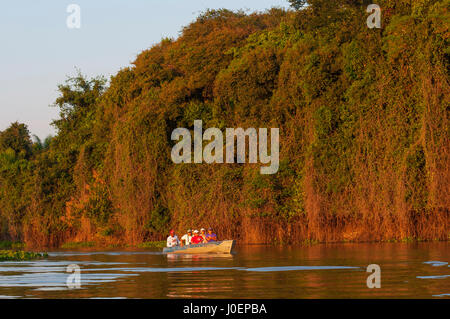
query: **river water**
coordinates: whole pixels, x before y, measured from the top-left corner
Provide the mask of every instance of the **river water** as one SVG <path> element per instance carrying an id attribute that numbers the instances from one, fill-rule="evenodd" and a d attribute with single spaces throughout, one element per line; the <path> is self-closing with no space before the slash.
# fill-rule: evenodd
<path id="1" fill-rule="evenodd" d="M 450 242 L 430 243 L 336 244 L 322 244 L 305 247 L 278 247 L 258 245 L 237 246 L 234 253 L 229 255 L 167 255 L 155 250 L 61 250 L 49 252 L 49 257 L 43 260 L 22 262 L 0 262 L 0 298 L 450 298 Z M 381 288 L 369 289 L 367 285 L 367 267 L 371 264 L 378 264 L 381 270 Z M 75 264 L 80 267 L 81 289 L 68 289 L 67 280 L 72 273 L 67 273 L 67 265 Z"/>

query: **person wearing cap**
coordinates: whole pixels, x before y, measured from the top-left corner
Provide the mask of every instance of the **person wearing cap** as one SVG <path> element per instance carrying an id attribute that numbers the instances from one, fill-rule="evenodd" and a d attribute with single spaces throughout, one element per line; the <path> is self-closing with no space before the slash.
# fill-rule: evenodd
<path id="1" fill-rule="evenodd" d="M 205 243 L 207 242 L 206 237 L 206 230 L 205 228 L 201 228 L 200 231 L 200 235 L 203 239 L 204 244 Z"/>
<path id="2" fill-rule="evenodd" d="M 190 230 L 187 230 L 187 234 L 184 234 L 181 239 L 181 246 L 188 245 L 192 244 L 191 243 L 192 235 L 192 230 L 188 229 Z"/>
<path id="3" fill-rule="evenodd" d="M 191 239 L 191 244 L 198 244 L 203 243 L 203 239 L 200 235 L 199 237 L 199 231 L 197 230 L 194 231 L 194 235 Z"/>
<path id="4" fill-rule="evenodd" d="M 167 247 L 171 248 L 172 247 L 179 246 L 180 243 L 178 238 L 176 234 L 175 236 L 175 232 L 172 228 L 172 230 L 170 230 L 170 234 L 167 239 Z"/>
<path id="5" fill-rule="evenodd" d="M 211 227 L 208 228 L 208 232 L 205 236 L 206 241 L 209 242 L 215 242 L 217 241 L 217 237 L 215 233 L 213 233 L 213 231 Z"/>

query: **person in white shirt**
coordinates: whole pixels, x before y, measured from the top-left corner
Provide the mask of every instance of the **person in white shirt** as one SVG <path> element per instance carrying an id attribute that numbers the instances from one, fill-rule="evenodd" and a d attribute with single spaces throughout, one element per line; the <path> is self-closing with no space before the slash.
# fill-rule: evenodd
<path id="1" fill-rule="evenodd" d="M 181 244 L 182 246 L 186 245 L 190 245 L 191 243 L 192 234 L 192 230 L 189 229 L 187 232 L 187 234 L 183 235 L 181 239 Z"/>
<path id="2" fill-rule="evenodd" d="M 168 236 L 167 241 L 167 247 L 171 248 L 172 247 L 179 246 L 180 243 L 178 238 L 175 234 L 174 230 L 170 230 L 170 236 Z"/>

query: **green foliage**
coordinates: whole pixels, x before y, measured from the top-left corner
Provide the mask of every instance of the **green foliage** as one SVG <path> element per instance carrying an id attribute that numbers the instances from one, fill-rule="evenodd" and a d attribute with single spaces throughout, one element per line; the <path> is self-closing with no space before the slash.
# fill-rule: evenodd
<path id="1" fill-rule="evenodd" d="M 14 123 L 0 135 L 0 237 L 9 240 L 21 240 L 53 245 L 81 238 L 119 239 L 130 244 L 163 239 L 169 227 L 187 228 L 195 224 L 211 224 L 225 236 L 270 232 L 284 234 L 279 243 L 308 238 L 311 242 L 342 239 L 353 241 L 352 233 L 346 238 L 342 233 L 352 225 L 370 224 L 360 235 L 392 238 L 392 233 L 402 232 L 401 236 L 444 237 L 443 232 L 435 233 L 419 225 L 418 219 L 425 225 L 434 211 L 448 211 L 448 133 L 448 0 L 383 1 L 383 30 L 368 29 L 365 23 L 367 1 L 291 0 L 293 10 L 272 9 L 265 12 L 246 14 L 242 11 L 208 10 L 183 29 L 178 39 L 166 39 L 139 54 L 132 66 L 121 70 L 107 82 L 103 77 L 88 79 L 79 73 L 60 86 L 56 104 L 61 116 L 53 122 L 58 134 L 43 141 L 36 137 L 33 144 L 25 124 Z M 251 127 L 279 127 L 281 132 L 280 167 L 276 175 L 260 176 L 259 164 L 175 165 L 170 161 L 171 133 L 177 127 L 192 128 L 195 119 L 203 120 L 204 128 Z"/>
<path id="2" fill-rule="evenodd" d="M 407 202 L 411 203 L 413 209 L 420 211 L 425 209 L 426 207 L 428 195 L 427 187 L 426 164 L 426 159 L 424 151 L 421 147 L 417 147 L 406 157 L 407 179 L 407 185 L 406 198 Z"/>
<path id="3" fill-rule="evenodd" d="M 150 213 L 149 220 L 146 225 L 146 229 L 151 233 L 163 233 L 167 232 L 167 228 L 169 224 L 170 220 L 170 215 L 168 209 L 162 206 L 158 205 L 157 207 L 153 209 Z"/>
<path id="4" fill-rule="evenodd" d="M 26 125 L 17 122 L 13 122 L 4 132 L 0 132 L 0 151 L 5 151 L 11 148 L 20 158 L 30 158 L 32 151 L 32 144 L 29 131 Z"/>
<path id="5" fill-rule="evenodd" d="M 50 135 L 45 138 L 43 142 L 38 136 L 34 135 L 33 136 L 33 137 L 35 141 L 33 144 L 33 150 L 36 154 L 37 153 L 41 151 L 44 151 L 49 149 L 53 136 Z"/>
<path id="6" fill-rule="evenodd" d="M 166 242 L 164 241 L 151 241 L 149 242 L 145 242 L 141 244 L 138 245 L 139 248 L 161 248 L 166 247 Z"/>
<path id="7" fill-rule="evenodd" d="M 107 237 L 108 236 L 112 236 L 114 233 L 114 229 L 110 227 L 105 228 L 104 230 L 102 230 L 100 234 L 103 236 Z"/>
<path id="8" fill-rule="evenodd" d="M 18 242 L 4 241 L 0 241 L 0 249 L 19 249 L 24 247 L 25 245 L 24 243 Z"/>
<path id="9" fill-rule="evenodd" d="M 92 219 L 97 225 L 102 226 L 107 225 L 111 216 L 113 212 L 113 207 L 107 187 L 103 184 L 95 184 L 91 189 L 91 195 L 89 198 L 88 202 L 84 208 L 86 216 Z"/>
<path id="10" fill-rule="evenodd" d="M 93 247 L 95 246 L 95 242 L 68 242 L 61 245 L 61 248 L 66 249 L 83 248 L 88 248 Z"/>
<path id="11" fill-rule="evenodd" d="M 0 261 L 23 261 L 35 259 L 45 258 L 49 257 L 47 253 L 38 253 L 32 252 L 18 251 L 4 250 L 0 250 Z"/>
<path id="12" fill-rule="evenodd" d="M 301 9 L 302 8 L 306 5 L 307 1 L 305 0 L 288 0 L 288 1 L 290 4 L 290 6 L 297 10 Z"/>

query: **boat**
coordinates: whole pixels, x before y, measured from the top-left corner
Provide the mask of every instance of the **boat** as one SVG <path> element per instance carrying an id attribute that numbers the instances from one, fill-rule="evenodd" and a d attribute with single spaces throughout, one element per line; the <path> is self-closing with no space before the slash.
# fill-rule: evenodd
<path id="1" fill-rule="evenodd" d="M 213 242 L 198 244 L 194 244 L 182 246 L 177 246 L 169 248 L 167 247 L 163 249 L 163 253 L 184 254 L 200 254 L 209 253 L 226 254 L 230 254 L 235 244 L 235 240 L 225 240 L 223 241 Z"/>

